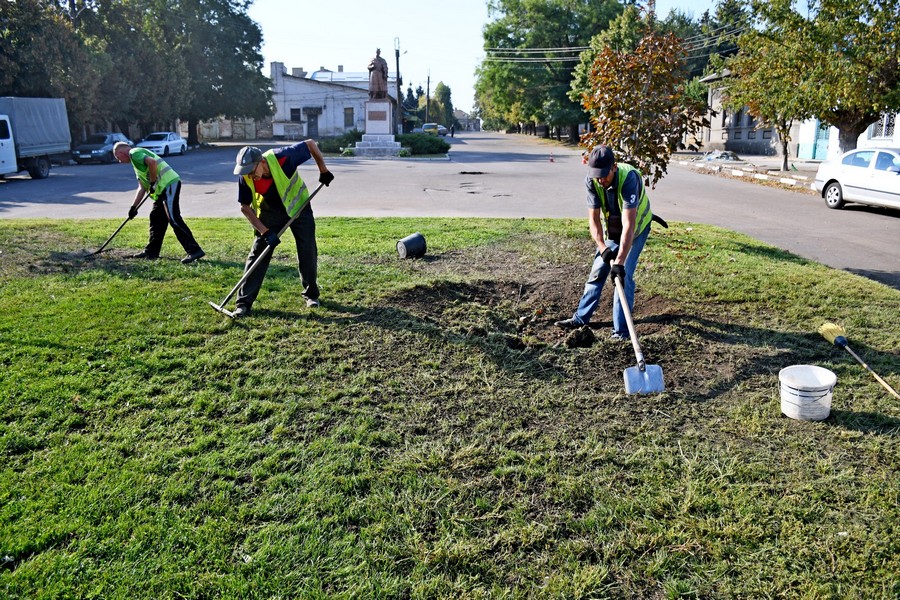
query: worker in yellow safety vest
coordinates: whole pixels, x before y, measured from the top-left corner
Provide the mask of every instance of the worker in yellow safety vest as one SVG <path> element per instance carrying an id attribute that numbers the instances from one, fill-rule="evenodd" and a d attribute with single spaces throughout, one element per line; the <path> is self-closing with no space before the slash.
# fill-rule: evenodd
<path id="1" fill-rule="evenodd" d="M 629 164 L 616 162 L 612 149 L 602 144 L 593 148 L 588 161 L 588 174 L 585 181 L 589 214 L 589 230 L 596 247 L 591 273 L 586 283 L 578 308 L 572 317 L 555 323 L 563 329 L 575 329 L 587 325 L 597 307 L 606 277 L 621 279 L 629 309 L 633 308 L 635 287 L 634 276 L 638 261 L 651 230 L 651 222 L 655 220 L 667 227 L 665 222 L 652 214 L 650 203 L 640 171 Z M 612 339 L 629 340 L 630 336 L 626 319 L 617 294 L 613 294 Z"/>
<path id="2" fill-rule="evenodd" d="M 177 239 L 187 254 L 180 262 L 190 264 L 206 255 L 195 239 L 192 232 L 183 219 L 180 212 L 180 201 L 181 181 L 179 176 L 170 165 L 153 152 L 145 148 L 132 146 L 124 142 L 119 142 L 114 145 L 113 154 L 120 163 L 131 163 L 139 183 L 132 205 L 129 210 L 128 218 L 133 219 L 137 214 L 138 206 L 147 193 L 154 204 L 149 217 L 149 240 L 143 250 L 130 258 L 155 259 L 159 257 L 164 237 L 169 225 L 171 225 Z"/>
<path id="3" fill-rule="evenodd" d="M 312 157 L 320 171 L 319 182 L 327 186 L 335 178 L 327 167 L 321 152 L 314 141 L 310 139 L 293 145 L 263 152 L 258 147 L 244 146 L 237 154 L 234 174 L 239 176 L 238 197 L 242 213 L 254 228 L 256 236 L 245 264 L 245 271 L 251 267 L 267 246 L 275 247 L 280 243 L 279 232 L 293 218 L 290 229 L 295 241 L 298 258 L 298 268 L 307 307 L 318 307 L 320 292 L 317 282 L 317 247 L 315 233 L 315 221 L 307 187 L 299 175 L 298 167 Z M 272 255 L 269 251 L 238 292 L 234 316 L 239 319 L 248 315 L 260 291 Z"/>

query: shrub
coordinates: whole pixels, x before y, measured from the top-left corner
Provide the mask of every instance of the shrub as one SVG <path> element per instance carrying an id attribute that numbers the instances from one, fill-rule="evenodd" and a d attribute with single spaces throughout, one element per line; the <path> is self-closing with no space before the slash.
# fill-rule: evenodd
<path id="1" fill-rule="evenodd" d="M 404 147 L 408 147 L 412 155 L 443 154 L 449 151 L 450 147 L 449 143 L 437 136 L 429 134 L 415 133 L 399 135 L 395 138 Z"/>
<path id="2" fill-rule="evenodd" d="M 356 142 L 361 141 L 363 135 L 360 131 L 353 129 L 339 136 L 327 137 L 317 140 L 317 144 L 320 150 L 324 153 L 342 153 L 345 148 L 350 148 L 354 146 Z"/>

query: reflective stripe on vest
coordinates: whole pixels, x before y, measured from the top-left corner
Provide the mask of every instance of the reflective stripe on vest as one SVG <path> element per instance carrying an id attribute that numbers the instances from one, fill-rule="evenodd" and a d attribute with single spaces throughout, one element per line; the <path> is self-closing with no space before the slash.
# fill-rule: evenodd
<path id="1" fill-rule="evenodd" d="M 309 193 L 306 185 L 296 170 L 290 179 L 285 174 L 272 149 L 263 153 L 263 157 L 266 161 L 275 186 L 290 218 L 296 217 L 309 200 Z M 243 177 L 251 191 L 252 195 L 251 205 L 258 217 L 261 212 L 261 207 L 264 197 L 256 191 L 254 182 L 249 174 Z"/>
<path id="2" fill-rule="evenodd" d="M 630 172 L 636 172 L 640 188 L 640 195 L 637 208 L 637 217 L 635 221 L 634 235 L 641 233 L 651 223 L 652 217 L 649 200 L 640 171 L 634 167 L 625 163 L 617 163 L 617 186 L 616 195 L 620 213 L 624 203 L 622 192 L 626 178 Z M 599 183 L 598 179 L 593 179 L 593 183 L 598 196 L 603 199 L 601 206 L 602 225 L 605 233 L 609 235 L 608 223 L 609 211 L 606 199 L 606 192 Z"/>
<path id="3" fill-rule="evenodd" d="M 130 160 L 136 175 L 142 186 L 145 190 L 149 189 L 149 168 L 143 160 L 148 157 L 157 161 L 157 180 L 154 193 L 151 197 L 153 201 L 157 200 L 162 191 L 171 184 L 180 179 L 177 173 L 166 162 L 153 152 L 144 148 L 133 148 L 129 153 Z"/>

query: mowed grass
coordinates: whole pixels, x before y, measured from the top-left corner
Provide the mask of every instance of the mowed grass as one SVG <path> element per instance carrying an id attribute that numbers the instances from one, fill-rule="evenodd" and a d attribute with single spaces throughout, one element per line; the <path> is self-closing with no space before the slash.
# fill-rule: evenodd
<path id="1" fill-rule="evenodd" d="M 648 362 L 662 365 L 667 392 L 649 397 L 625 395 L 621 370 L 635 363 L 630 347 L 603 339 L 587 349 L 529 339 L 523 321 L 549 332 L 558 315 L 544 312 L 540 300 L 486 298 L 489 282 L 556 287 L 579 291 L 588 270 L 590 243 L 582 220 L 326 219 L 318 220 L 322 308 L 305 309 L 290 236 L 279 248 L 252 317 L 235 323 L 212 310 L 238 280 L 251 238 L 245 221 L 195 218 L 189 222 L 209 257 L 185 267 L 171 231 L 159 262 L 124 259 L 146 241 L 146 221 L 129 224 L 101 257 L 87 258 L 120 223 L 115 221 L 3 221 L 0 227 L 0 595 L 7 598 L 894 598 L 900 596 L 900 406 L 850 356 L 815 333 L 825 320 L 845 326 L 852 347 L 896 388 L 900 382 L 900 292 L 854 275 L 835 271 L 721 229 L 680 223 L 652 234 L 638 275 L 639 297 L 667 307 L 656 324 L 636 313 Z M 838 373 L 832 415 L 825 422 L 803 422 L 781 417 L 777 373 L 789 364 L 818 364 Z M 399 260 L 393 245 L 414 230 L 426 235 L 427 259 Z M 606 300 L 596 318 L 610 319 Z M 558 281 L 562 268 L 578 276 Z"/>

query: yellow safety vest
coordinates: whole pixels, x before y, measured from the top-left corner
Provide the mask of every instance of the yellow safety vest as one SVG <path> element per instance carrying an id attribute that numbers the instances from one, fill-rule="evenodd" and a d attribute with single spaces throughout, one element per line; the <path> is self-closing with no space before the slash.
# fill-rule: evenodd
<path id="1" fill-rule="evenodd" d="M 289 217 L 294 218 L 303 208 L 309 200 L 309 192 L 297 170 L 292 177 L 288 178 L 283 171 L 273 150 L 268 150 L 262 155 L 268 164 L 271 176 Z M 252 194 L 251 206 L 259 217 L 264 197 L 256 191 L 254 182 L 249 174 L 243 176 Z"/>
<path id="2" fill-rule="evenodd" d="M 650 207 L 649 198 L 646 192 L 646 187 L 643 182 L 641 172 L 634 167 L 625 163 L 617 163 L 618 168 L 616 193 L 619 208 L 621 213 L 624 201 L 622 194 L 624 183 L 629 173 L 635 172 L 639 180 L 640 186 L 640 196 L 637 208 L 637 216 L 635 224 L 634 236 L 642 233 L 650 224 L 653 217 Z M 598 179 L 593 179 L 593 183 L 598 196 L 602 199 L 601 206 L 602 223 L 605 233 L 609 234 L 608 224 L 609 210 L 606 201 L 606 192 L 599 183 Z"/>
<path id="3" fill-rule="evenodd" d="M 163 160 L 157 155 L 151 151 L 145 148 L 134 148 L 129 151 L 129 156 L 136 175 L 143 188 L 148 191 L 150 186 L 149 175 L 149 167 L 144 163 L 144 158 L 149 157 L 155 159 L 157 163 L 158 178 L 154 193 L 151 197 L 153 201 L 157 200 L 162 191 L 172 183 L 180 179 L 179 175 Z"/>

